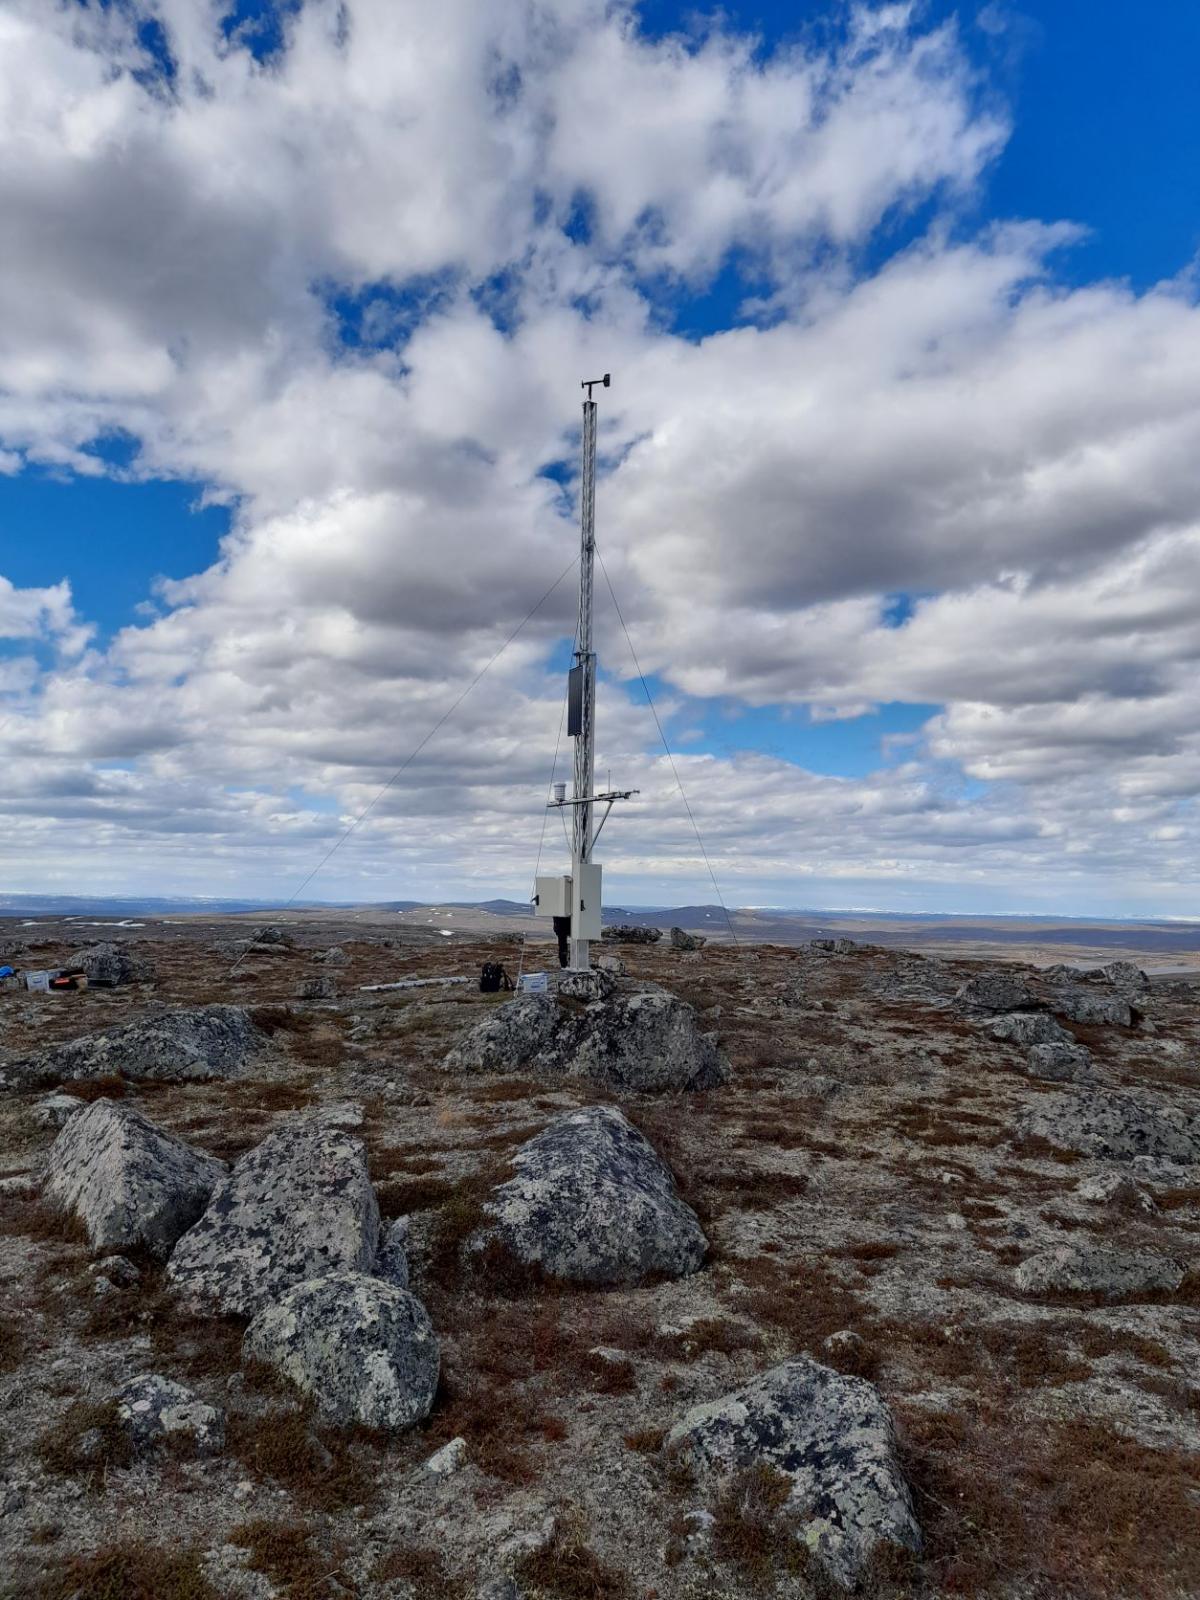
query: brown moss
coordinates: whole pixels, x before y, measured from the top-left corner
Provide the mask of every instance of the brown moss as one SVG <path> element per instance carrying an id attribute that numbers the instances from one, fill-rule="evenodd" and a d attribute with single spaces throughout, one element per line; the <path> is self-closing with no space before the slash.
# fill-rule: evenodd
<path id="1" fill-rule="evenodd" d="M 623 1436 L 623 1442 L 629 1450 L 643 1454 L 654 1455 L 660 1450 L 666 1437 L 667 1429 L 659 1427 L 650 1427 L 631 1431 Z"/>
<path id="2" fill-rule="evenodd" d="M 279 1591 L 297 1600 L 329 1600 L 340 1591 L 341 1586 L 334 1587 L 328 1581 L 337 1564 L 314 1544 L 309 1526 L 299 1522 L 278 1522 L 267 1519 L 256 1519 L 232 1528 L 228 1540 L 248 1551 L 246 1565 L 250 1570 L 267 1575 Z"/>
<path id="3" fill-rule="evenodd" d="M 125 1079 L 118 1074 L 110 1074 L 84 1080 L 72 1080 L 62 1084 L 60 1092 L 90 1103 L 102 1098 L 113 1099 L 120 1099 L 125 1097 L 128 1091 L 128 1085 Z"/>
<path id="4" fill-rule="evenodd" d="M 806 1547 L 799 1543 L 784 1514 L 792 1489 L 792 1480 L 768 1465 L 760 1465 L 737 1474 L 725 1484 L 713 1502 L 712 1544 L 718 1559 L 734 1567 L 760 1591 L 774 1589 L 776 1578 L 785 1574 L 799 1576 L 810 1573 L 811 1563 Z"/>
<path id="5" fill-rule="evenodd" d="M 115 1400 L 100 1403 L 78 1402 L 71 1405 L 65 1414 L 42 1433 L 35 1446 L 37 1457 L 48 1472 L 63 1476 L 85 1476 L 97 1487 L 109 1470 L 127 1468 L 135 1458 L 130 1434 L 120 1423 Z"/>
<path id="6" fill-rule="evenodd" d="M 168 1548 L 137 1542 L 126 1542 L 108 1545 L 88 1555 L 67 1557 L 58 1563 L 37 1589 L 38 1600 L 219 1600 L 218 1591 L 205 1579 L 198 1550 L 187 1548 Z"/>
<path id="7" fill-rule="evenodd" d="M 318 1425 L 307 1408 L 257 1413 L 234 1411 L 227 1418 L 227 1447 L 257 1478 L 270 1480 L 287 1489 L 298 1503 L 318 1509 L 334 1509 L 373 1502 L 379 1486 L 378 1455 L 381 1442 L 379 1436 L 362 1429 L 336 1430 Z"/>
<path id="8" fill-rule="evenodd" d="M 15 1318 L 0 1314 L 0 1374 L 11 1372 L 19 1366 L 25 1353 L 25 1337 L 22 1327 Z"/>
<path id="9" fill-rule="evenodd" d="M 603 1561 L 585 1541 L 585 1528 L 577 1517 L 569 1516 L 557 1520 L 550 1540 L 542 1548 L 524 1555 L 516 1561 L 515 1572 L 519 1583 L 555 1600 L 632 1600 L 633 1588 L 626 1574 Z"/>
<path id="10" fill-rule="evenodd" d="M 413 1545 L 402 1545 L 389 1550 L 376 1562 L 371 1575 L 373 1584 L 401 1582 L 407 1583 L 412 1600 L 456 1600 L 466 1593 L 464 1583 L 449 1574 L 444 1559 L 437 1550 Z"/>

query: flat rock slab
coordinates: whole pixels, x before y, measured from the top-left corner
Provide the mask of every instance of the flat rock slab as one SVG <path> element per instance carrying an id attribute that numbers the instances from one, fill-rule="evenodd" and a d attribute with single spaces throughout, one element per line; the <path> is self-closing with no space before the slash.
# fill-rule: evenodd
<path id="1" fill-rule="evenodd" d="M 240 1159 L 218 1187 L 198 1223 L 178 1241 L 167 1268 L 168 1281 L 195 1310 L 212 1314 L 250 1315 L 302 1281 L 341 1271 L 369 1271 L 378 1253 L 379 1213 L 362 1142 L 338 1127 L 298 1123 L 279 1129 Z"/>
<path id="2" fill-rule="evenodd" d="M 1113 1160 L 1130 1160 L 1141 1155 L 1183 1164 L 1200 1161 L 1200 1126 L 1178 1107 L 1152 1102 L 1130 1092 L 1097 1089 L 1070 1093 L 1043 1095 L 1017 1122 L 1018 1133 L 1044 1139 L 1058 1148 Z"/>
<path id="3" fill-rule="evenodd" d="M 891 1415 L 875 1387 L 863 1379 L 845 1376 L 803 1356 L 783 1363 L 733 1393 L 689 1411 L 665 1438 L 664 1452 L 684 1462 L 698 1475 L 728 1476 L 764 1465 L 793 1481 L 784 1514 L 794 1521 L 796 1536 L 842 1585 L 850 1589 L 863 1573 L 877 1544 L 889 1542 L 917 1552 L 922 1544 L 907 1484 L 900 1467 Z"/>
<path id="4" fill-rule="evenodd" d="M 48 1048 L 31 1057 L 5 1064 L 0 1080 L 7 1087 L 23 1088 L 118 1075 L 134 1081 L 184 1082 L 235 1078 L 241 1074 L 249 1060 L 268 1047 L 267 1037 L 253 1025 L 245 1008 L 216 1004 L 197 1008 L 153 1012 L 125 1024 Z"/>
<path id="5" fill-rule="evenodd" d="M 514 1176 L 495 1190 L 484 1205 L 486 1225 L 468 1244 L 468 1250 L 481 1250 L 494 1240 L 520 1261 L 563 1281 L 594 1286 L 639 1283 L 659 1276 L 680 1277 L 699 1270 L 709 1249 L 697 1217 L 678 1195 L 672 1173 L 645 1138 L 615 1107 L 592 1107 L 560 1117 L 516 1152 L 512 1162 Z"/>
<path id="6" fill-rule="evenodd" d="M 82 1223 L 94 1250 L 120 1251 L 139 1245 L 164 1260 L 176 1241 L 200 1217 L 214 1189 L 227 1171 L 225 1163 L 203 1154 L 158 1128 L 139 1112 L 122 1102 L 99 1099 L 75 1115 L 62 1129 L 48 1153 L 41 1199 L 48 1208 L 75 1216 Z"/>
<path id="7" fill-rule="evenodd" d="M 146 1451 L 163 1444 L 187 1444 L 195 1454 L 216 1454 L 223 1449 L 225 1441 L 225 1416 L 223 1411 L 200 1400 L 194 1393 L 175 1381 L 158 1374 L 142 1374 L 128 1381 L 115 1396 L 118 1420 L 130 1436 L 136 1449 Z"/>
<path id="8" fill-rule="evenodd" d="M 1118 1300 L 1177 1292 L 1183 1280 L 1183 1270 L 1177 1262 L 1153 1252 L 1121 1250 L 1090 1243 L 1063 1245 L 1026 1258 L 1015 1271 L 1017 1287 L 1027 1293 L 1040 1295 L 1057 1293 L 1099 1295 L 1107 1299 Z"/>
<path id="9" fill-rule="evenodd" d="M 701 1033 L 695 1008 L 659 987 L 645 987 L 632 992 L 613 992 L 613 979 L 596 973 L 600 997 L 576 1012 L 560 1006 L 552 995 L 519 996 L 499 1006 L 450 1051 L 442 1066 L 451 1072 L 520 1071 L 583 1076 L 608 1088 L 638 1092 L 708 1089 L 723 1083 L 729 1074 L 713 1035 Z M 560 992 L 570 996 L 572 983 L 564 979 Z"/>
<path id="10" fill-rule="evenodd" d="M 431 1410 L 440 1372 L 440 1345 L 421 1301 L 405 1290 L 360 1273 L 344 1272 L 303 1282 L 254 1316 L 243 1341 L 243 1358 L 265 1363 L 310 1397 L 325 1420 L 343 1426 L 354 1424 L 389 1430 L 405 1429 L 424 1419 Z"/>

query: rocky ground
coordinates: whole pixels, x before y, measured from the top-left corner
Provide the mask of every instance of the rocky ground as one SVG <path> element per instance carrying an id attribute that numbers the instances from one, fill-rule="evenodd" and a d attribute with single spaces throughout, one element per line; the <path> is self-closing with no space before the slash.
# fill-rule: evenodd
<path id="1" fill-rule="evenodd" d="M 863 946 L 621 947 L 627 976 L 533 1004 L 458 983 L 364 992 L 364 984 L 468 975 L 520 952 L 504 940 L 391 943 L 306 920 L 294 936 L 241 958 L 246 927 L 129 931 L 92 965 L 117 985 L 51 996 L 0 990 L 0 1595 L 49 1597 L 442 1597 L 460 1600 L 784 1595 L 1178 1597 L 1200 1594 L 1200 988 L 1149 988 L 1126 966 L 1096 976 L 934 959 Z M 11 956 L 18 967 L 66 965 L 85 934 L 55 927 L 52 941 Z"/>

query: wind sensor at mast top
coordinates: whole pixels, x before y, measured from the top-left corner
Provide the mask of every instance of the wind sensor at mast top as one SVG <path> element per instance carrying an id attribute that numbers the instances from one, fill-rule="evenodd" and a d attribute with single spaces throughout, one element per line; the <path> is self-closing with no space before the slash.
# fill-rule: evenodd
<path id="1" fill-rule="evenodd" d="M 602 936 L 601 866 L 592 860 L 592 849 L 616 800 L 629 798 L 638 790 L 594 793 L 594 757 L 596 658 L 593 646 L 593 574 L 595 550 L 595 472 L 597 407 L 592 395 L 594 387 L 610 388 L 611 376 L 607 372 L 603 377 L 581 382 L 588 395 L 583 404 L 582 459 L 580 490 L 581 536 L 579 605 L 575 665 L 570 669 L 568 691 L 568 735 L 574 740 L 573 791 L 569 801 L 558 785 L 552 806 L 572 809 L 571 874 L 536 878 L 535 904 L 541 915 L 551 915 L 559 940 L 560 964 L 583 972 L 590 968 L 589 945 Z M 597 802 L 607 805 L 599 825 L 593 830 L 593 807 Z"/>

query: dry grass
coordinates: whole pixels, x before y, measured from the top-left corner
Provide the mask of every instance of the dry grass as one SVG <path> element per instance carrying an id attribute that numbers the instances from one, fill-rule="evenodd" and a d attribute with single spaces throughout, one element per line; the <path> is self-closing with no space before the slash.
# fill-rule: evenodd
<path id="1" fill-rule="evenodd" d="M 218 1592 L 204 1576 L 199 1551 L 187 1548 L 167 1548 L 139 1542 L 110 1544 L 86 1556 L 65 1557 L 35 1591 L 37 1600 L 219 1600 Z"/>
<path id="2" fill-rule="evenodd" d="M 463 1583 L 449 1574 L 444 1559 L 438 1551 L 413 1545 L 401 1545 L 390 1550 L 377 1561 L 371 1575 L 373 1584 L 385 1584 L 401 1581 L 407 1584 L 413 1600 L 457 1600 L 467 1592 Z"/>
<path id="3" fill-rule="evenodd" d="M 712 1539 L 714 1552 L 720 1560 L 735 1568 L 758 1592 L 773 1592 L 778 1577 L 811 1576 L 812 1564 L 806 1547 L 799 1543 L 783 1512 L 793 1487 L 790 1479 L 770 1466 L 762 1465 L 737 1474 L 720 1490 L 712 1505 L 713 1516 Z"/>
<path id="4" fill-rule="evenodd" d="M 6 1315 L 0 1315 L 0 1375 L 16 1370 L 20 1365 L 24 1357 L 26 1345 L 23 1329 L 16 1319 Z"/>
<path id="5" fill-rule="evenodd" d="M 73 1080 L 63 1083 L 59 1092 L 75 1097 L 87 1103 L 91 1103 L 102 1098 L 113 1099 L 120 1099 L 125 1097 L 128 1091 L 127 1081 L 118 1074 L 110 1074 L 86 1080 Z"/>

